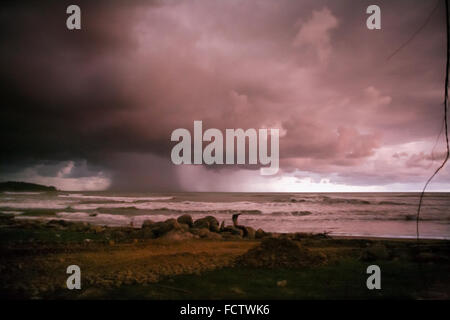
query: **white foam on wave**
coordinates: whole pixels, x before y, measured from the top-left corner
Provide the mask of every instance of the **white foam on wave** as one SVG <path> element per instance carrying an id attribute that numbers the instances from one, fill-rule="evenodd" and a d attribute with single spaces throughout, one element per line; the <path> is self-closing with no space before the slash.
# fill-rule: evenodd
<path id="1" fill-rule="evenodd" d="M 84 212 L 59 212 L 55 215 L 60 219 L 70 221 L 78 221 L 87 222 L 92 224 L 96 224 L 112 226 L 126 226 L 130 224 L 132 220 L 131 216 L 118 215 L 110 214 L 95 214 L 95 215 Z"/>
<path id="2" fill-rule="evenodd" d="M 245 201 L 239 202 L 197 202 L 193 201 L 173 202 L 163 202 L 153 201 L 151 202 L 134 203 L 131 205 L 128 203 L 95 203 L 77 204 L 71 207 L 77 210 L 93 210 L 101 208 L 123 208 L 132 207 L 143 210 L 171 210 L 181 212 L 204 212 L 209 211 L 213 212 L 228 211 L 238 211 L 243 212 L 248 211 L 259 212 L 263 214 L 270 214 L 276 212 L 284 211 L 288 212 L 295 211 L 301 208 L 301 204 L 265 202 L 260 203 L 256 202 L 249 202 Z"/>
<path id="3" fill-rule="evenodd" d="M 0 213 L 4 214 L 8 214 L 19 215 L 23 214 L 25 212 L 19 211 L 0 211 Z"/>
<path id="4" fill-rule="evenodd" d="M 56 213 L 57 218 L 58 217 L 67 218 L 84 219 L 90 216 L 89 215 L 89 214 L 85 212 L 60 212 Z"/>
<path id="5" fill-rule="evenodd" d="M 73 201 L 50 200 L 49 200 L 30 200 L 22 202 L 0 202 L 0 207 L 2 208 L 27 209 L 62 209 L 66 208 L 71 205 Z"/>
<path id="6" fill-rule="evenodd" d="M 141 227 L 144 221 L 151 220 L 155 222 L 164 221 L 168 219 L 180 217 L 178 213 L 168 214 L 146 215 L 129 216 L 117 214 L 95 214 L 84 212 L 63 212 L 65 211 L 56 213 L 56 216 L 18 216 L 14 218 L 22 220 L 25 219 L 37 220 L 36 219 L 48 221 L 55 219 L 76 222 L 86 222 L 95 225 L 118 226 L 126 226 Z M 214 216 L 220 221 L 225 221 L 228 226 L 232 223 L 231 218 L 229 214 L 215 214 Z M 210 215 L 210 213 L 206 213 L 202 214 L 197 214 L 193 215 L 194 220 Z M 243 219 L 244 223 L 247 220 Z"/>
<path id="7" fill-rule="evenodd" d="M 3 194 L 12 195 L 35 195 L 42 194 L 42 192 L 10 192 L 7 191 L 3 192 Z"/>
<path id="8" fill-rule="evenodd" d="M 93 195 L 73 194 L 69 194 L 65 195 L 58 195 L 58 197 L 66 198 L 79 199 L 83 199 L 104 200 L 108 200 L 118 202 L 126 202 L 130 203 L 140 201 L 159 201 L 170 200 L 174 198 L 172 197 L 129 197 L 109 196 Z"/>

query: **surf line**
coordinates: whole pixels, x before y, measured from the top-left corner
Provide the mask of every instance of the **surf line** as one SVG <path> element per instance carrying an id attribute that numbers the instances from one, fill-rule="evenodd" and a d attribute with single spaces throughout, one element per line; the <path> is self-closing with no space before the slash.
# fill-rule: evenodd
<path id="1" fill-rule="evenodd" d="M 203 126 L 202 121 L 195 120 L 194 123 L 194 134 L 193 141 L 194 149 L 193 162 L 192 163 L 191 134 L 189 130 L 182 128 L 175 129 L 171 135 L 171 141 L 179 142 L 172 148 L 171 155 L 171 160 L 176 165 L 186 164 L 227 165 L 235 164 L 235 158 L 237 158 L 236 164 L 244 164 L 266 166 L 260 168 L 260 175 L 273 175 L 277 173 L 279 169 L 279 129 L 270 129 L 270 145 L 268 141 L 268 129 L 259 129 L 258 131 L 252 128 L 246 130 L 240 129 L 225 129 L 225 149 L 226 153 L 224 162 L 224 137 L 222 133 L 219 129 L 211 128 L 203 132 Z M 248 140 L 248 163 L 246 163 L 246 148 Z M 203 148 L 203 142 L 211 142 Z M 270 154 L 269 153 L 268 146 L 270 146 Z"/>

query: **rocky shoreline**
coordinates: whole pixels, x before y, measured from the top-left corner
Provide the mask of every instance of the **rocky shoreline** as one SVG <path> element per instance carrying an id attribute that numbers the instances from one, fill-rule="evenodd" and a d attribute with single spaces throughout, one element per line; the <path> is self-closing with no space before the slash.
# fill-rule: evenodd
<path id="1" fill-rule="evenodd" d="M 209 216 L 194 220 L 191 215 L 185 214 L 175 219 L 168 219 L 164 221 L 157 222 L 150 220 L 145 220 L 139 229 L 133 226 L 123 227 L 102 226 L 90 224 L 86 222 L 77 222 L 60 219 L 45 220 L 37 219 L 14 219 L 14 217 L 9 215 L 4 215 L 0 216 L 0 224 L 7 225 L 11 227 L 30 229 L 47 229 L 55 231 L 62 230 L 87 233 L 92 233 L 98 235 L 102 235 L 104 239 L 115 241 L 126 241 L 144 239 L 160 239 L 176 241 L 195 239 L 224 240 L 247 240 L 262 239 L 270 237 L 278 237 L 283 236 L 294 240 L 304 238 L 330 238 L 324 233 L 313 234 L 311 233 L 295 233 L 287 234 L 267 232 L 261 229 L 256 230 L 249 226 L 238 225 L 237 222 L 233 225 L 225 225 L 223 221 L 220 225 L 218 220 L 214 216 Z M 93 239 L 87 238 L 84 240 L 88 242 Z"/>

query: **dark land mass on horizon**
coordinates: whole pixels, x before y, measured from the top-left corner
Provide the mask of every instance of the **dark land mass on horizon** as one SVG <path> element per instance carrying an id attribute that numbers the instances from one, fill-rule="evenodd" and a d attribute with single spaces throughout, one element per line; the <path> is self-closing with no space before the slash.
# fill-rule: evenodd
<path id="1" fill-rule="evenodd" d="M 53 186 L 48 186 L 32 183 L 24 182 L 12 181 L 8 181 L 6 182 L 0 182 L 0 192 L 9 191 L 17 192 L 36 191 L 57 191 L 57 189 Z"/>

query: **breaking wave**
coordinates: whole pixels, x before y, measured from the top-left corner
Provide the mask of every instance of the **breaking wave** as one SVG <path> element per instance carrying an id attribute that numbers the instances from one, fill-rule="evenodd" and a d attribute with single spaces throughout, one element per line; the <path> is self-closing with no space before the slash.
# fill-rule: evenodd
<path id="1" fill-rule="evenodd" d="M 166 197 L 156 197 L 158 196 L 150 197 L 132 197 L 108 196 L 94 195 L 72 194 L 61 194 L 57 196 L 63 198 L 78 199 L 101 200 L 111 201 L 118 202 L 125 202 L 130 203 L 134 202 L 157 201 L 173 200 L 175 198 L 170 196 Z"/>

